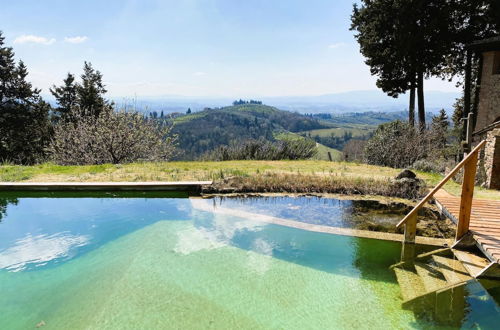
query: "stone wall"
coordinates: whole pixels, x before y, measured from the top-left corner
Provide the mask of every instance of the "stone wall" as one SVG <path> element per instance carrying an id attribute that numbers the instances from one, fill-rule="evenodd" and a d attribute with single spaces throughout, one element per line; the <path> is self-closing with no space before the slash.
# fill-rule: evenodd
<path id="1" fill-rule="evenodd" d="M 486 180 L 485 184 L 487 188 L 494 189 L 500 189 L 500 127 L 491 131 L 487 135 L 487 142 L 484 151 L 484 167 L 486 174 Z"/>
<path id="2" fill-rule="evenodd" d="M 500 74 L 494 74 L 494 64 L 495 56 L 500 56 L 500 52 L 491 51 L 483 53 L 483 66 L 479 100 L 476 124 L 474 131 L 478 131 L 492 123 L 496 118 L 500 117 Z"/>

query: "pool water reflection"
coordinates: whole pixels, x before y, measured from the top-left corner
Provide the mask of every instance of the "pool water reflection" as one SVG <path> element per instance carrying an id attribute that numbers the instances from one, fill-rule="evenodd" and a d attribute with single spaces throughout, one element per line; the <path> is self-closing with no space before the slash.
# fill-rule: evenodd
<path id="1" fill-rule="evenodd" d="M 43 320 L 46 328 L 225 328 L 423 328 L 458 325 L 443 324 L 402 309 L 399 288 L 389 266 L 400 260 L 400 243 L 311 232 L 267 223 L 250 218 L 234 217 L 194 208 L 189 198 L 159 198 L 156 194 L 143 194 L 116 198 L 99 196 L 82 198 L 76 196 L 20 197 L 14 202 L 6 203 L 0 225 L 0 329 L 32 328 Z M 245 210 L 299 220 L 308 217 L 308 207 L 319 210 L 325 201 L 321 200 L 317 205 L 299 198 L 272 204 L 264 200 L 245 201 Z M 500 314 L 482 313 L 485 307 L 470 299 L 461 327 L 476 325 L 485 328 L 492 326 Z M 224 207 L 239 207 L 236 202 L 224 202 Z M 290 206 L 301 206 L 302 212 L 291 212 Z M 309 218 L 320 220 L 319 214 Z M 421 251 L 430 249 L 419 245 Z"/>

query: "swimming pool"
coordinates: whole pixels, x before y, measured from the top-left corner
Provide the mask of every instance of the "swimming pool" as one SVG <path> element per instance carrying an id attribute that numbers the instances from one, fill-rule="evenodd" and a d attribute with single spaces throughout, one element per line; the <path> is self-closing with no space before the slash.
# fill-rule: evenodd
<path id="1" fill-rule="evenodd" d="M 318 233 L 266 222 L 259 218 L 260 212 L 296 221 L 300 217 L 315 221 L 305 208 L 319 207 L 325 200 L 303 199 L 274 201 L 261 199 L 242 203 L 230 200 L 203 200 L 196 198 L 176 198 L 147 193 L 111 195 L 47 194 L 43 197 L 6 195 L 0 196 L 0 329 L 32 328 L 38 325 L 48 329 L 113 328 L 263 328 L 303 329 L 308 328 L 427 328 L 437 326 L 432 319 L 416 317 L 412 311 L 402 309 L 399 287 L 389 266 L 399 261 L 401 244 L 394 242 Z M 463 326 L 491 327 L 499 315 L 492 312 L 496 305 L 494 301 L 482 301 L 471 293 Z M 230 215 L 215 211 L 219 207 L 240 210 L 244 216 Z"/>

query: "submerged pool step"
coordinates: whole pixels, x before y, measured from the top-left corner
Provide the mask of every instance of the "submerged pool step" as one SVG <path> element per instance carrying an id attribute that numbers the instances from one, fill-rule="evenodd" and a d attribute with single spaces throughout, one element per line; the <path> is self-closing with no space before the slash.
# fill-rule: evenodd
<path id="1" fill-rule="evenodd" d="M 471 276 L 475 277 L 483 271 L 483 269 L 489 266 L 490 262 L 489 260 L 475 253 L 459 250 L 454 249 L 453 252 L 457 259 L 461 261 L 462 264 L 467 270 Z"/>
<path id="2" fill-rule="evenodd" d="M 438 253 L 427 255 L 417 261 L 410 262 L 406 262 L 402 264 L 397 264 L 392 268 L 395 272 L 400 287 L 404 308 L 413 308 L 417 304 L 426 303 L 435 301 L 437 292 L 445 291 L 459 284 L 463 284 L 472 278 L 459 260 L 454 259 L 451 254 L 450 257 L 441 255 L 450 252 L 443 250 Z"/>
<path id="3" fill-rule="evenodd" d="M 422 295 L 426 293 L 426 290 L 420 276 L 416 272 L 411 269 L 400 267 L 394 267 L 393 269 L 400 287 L 402 297 L 404 302 L 411 300 Z"/>
<path id="4" fill-rule="evenodd" d="M 434 265 L 417 262 L 415 262 L 414 266 L 425 288 L 426 292 L 432 292 L 443 288 L 449 285 L 447 281 L 439 270 Z"/>
<path id="5" fill-rule="evenodd" d="M 436 255 L 433 255 L 432 258 L 448 283 L 450 285 L 468 281 L 472 278 L 468 272 L 459 260 L 444 257 Z"/>
<path id="6" fill-rule="evenodd" d="M 416 260 L 426 260 L 430 258 L 434 255 L 443 255 L 448 256 L 446 255 L 451 255 L 451 248 L 447 247 L 446 248 L 442 248 L 434 250 L 420 254 L 415 257 Z"/>

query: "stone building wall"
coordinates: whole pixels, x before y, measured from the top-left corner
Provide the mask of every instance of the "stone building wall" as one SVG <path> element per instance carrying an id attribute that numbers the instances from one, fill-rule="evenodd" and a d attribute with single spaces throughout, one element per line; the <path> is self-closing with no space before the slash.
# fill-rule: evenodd
<path id="1" fill-rule="evenodd" d="M 484 169 L 486 173 L 486 180 L 485 184 L 487 188 L 494 189 L 500 189 L 500 128 L 490 130 L 487 135 L 487 142 L 484 151 Z"/>
<path id="2" fill-rule="evenodd" d="M 483 52 L 483 67 L 480 91 L 477 117 L 474 131 L 478 131 L 492 123 L 496 118 L 500 117 L 500 74 L 496 73 L 498 62 L 500 59 L 500 52 L 489 51 L 491 52 Z"/>

